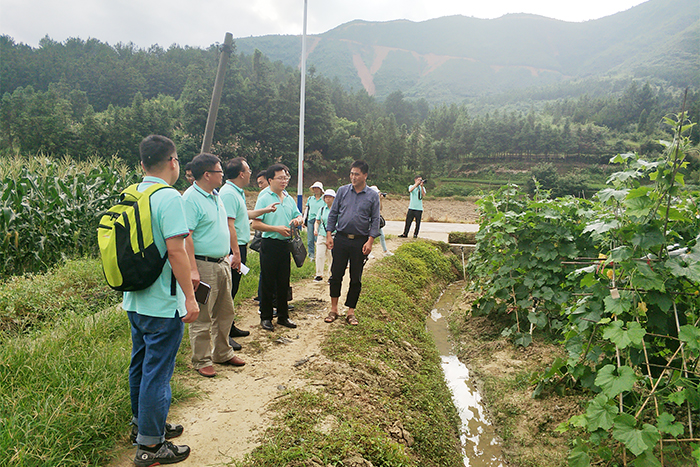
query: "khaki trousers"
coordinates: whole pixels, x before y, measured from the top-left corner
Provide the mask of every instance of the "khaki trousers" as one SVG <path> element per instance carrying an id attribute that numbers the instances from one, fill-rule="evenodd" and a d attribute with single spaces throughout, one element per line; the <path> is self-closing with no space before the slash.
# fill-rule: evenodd
<path id="1" fill-rule="evenodd" d="M 216 263 L 196 260 L 201 281 L 212 286 L 207 305 L 200 304 L 200 313 L 197 320 L 190 324 L 189 334 L 192 351 L 192 364 L 195 369 L 199 369 L 229 360 L 235 355 L 228 341 L 229 332 L 234 319 L 234 306 L 231 291 L 232 282 L 231 275 L 231 269 L 227 262 Z"/>

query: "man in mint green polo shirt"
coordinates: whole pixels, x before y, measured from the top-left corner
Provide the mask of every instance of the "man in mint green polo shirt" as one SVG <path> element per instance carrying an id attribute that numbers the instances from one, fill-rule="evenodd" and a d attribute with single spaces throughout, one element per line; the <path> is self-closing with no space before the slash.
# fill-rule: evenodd
<path id="1" fill-rule="evenodd" d="M 290 179 L 288 168 L 282 164 L 275 164 L 268 168 L 265 175 L 269 185 L 269 190 L 260 192 L 254 209 L 261 209 L 274 203 L 279 203 L 275 211 L 263 214 L 254 219 L 252 225 L 255 230 L 263 231 L 260 254 L 261 276 L 260 311 L 262 328 L 269 331 L 275 330 L 272 324 L 273 312 L 273 299 L 276 295 L 278 316 L 276 324 L 290 328 L 297 328 L 296 324 L 289 319 L 289 309 L 287 301 L 287 292 L 289 288 L 291 267 L 290 260 L 289 242 L 291 235 L 291 226 L 300 226 L 303 222 L 302 215 L 293 199 L 285 190 Z"/>
<path id="2" fill-rule="evenodd" d="M 190 278 L 190 268 L 184 241 L 189 232 L 185 219 L 183 200 L 175 189 L 163 188 L 150 196 L 152 229 L 154 241 L 161 255 L 169 255 L 162 271 L 155 283 L 142 291 L 124 292 L 122 307 L 126 311 L 131 324 L 132 350 L 129 372 L 129 379 L 132 416 L 132 441 L 138 445 L 134 462 L 137 466 L 179 462 L 188 458 L 190 447 L 183 445 L 175 445 L 168 440 L 183 434 L 183 426 L 166 423 L 171 401 L 170 380 L 174 371 L 175 359 L 184 331 L 184 323 L 190 323 L 197 319 L 199 310 Z M 175 144 L 164 136 L 152 135 L 145 138 L 139 146 L 142 167 L 146 175 L 138 187 L 139 192 L 154 184 L 173 185 L 178 179 L 180 169 Z M 174 277 L 177 285 L 172 283 Z"/>
<path id="3" fill-rule="evenodd" d="M 414 184 L 409 186 L 408 189 L 410 196 L 410 200 L 405 222 L 405 227 L 403 233 L 399 237 L 405 238 L 407 237 L 414 218 L 416 223 L 414 233 L 414 238 L 418 237 L 423 210 L 423 198 L 426 193 L 426 190 L 424 186 L 425 181 L 420 176 L 416 176 L 414 180 Z"/>
<path id="4" fill-rule="evenodd" d="M 201 281 L 207 283 L 211 288 L 208 303 L 200 305 L 200 314 L 197 320 L 191 324 L 189 332 L 192 351 L 192 365 L 201 376 L 213 377 L 217 374 L 213 367 L 213 362 L 225 365 L 242 366 L 246 363 L 236 356 L 228 340 L 228 335 L 233 322 L 234 308 L 230 292 L 231 288 L 231 268 L 227 260 L 230 250 L 230 235 L 225 207 L 216 189 L 223 183 L 223 172 L 219 157 L 207 153 L 196 156 L 192 161 L 192 173 L 195 178 L 194 184 L 183 193 L 187 223 L 190 233 L 186 245 L 190 261 L 192 282 L 196 290 Z"/>
<path id="5" fill-rule="evenodd" d="M 247 256 L 247 245 L 251 239 L 250 217 L 255 217 L 275 210 L 278 203 L 274 203 L 262 209 L 249 211 L 247 207 L 245 193 L 243 188 L 249 184 L 252 172 L 246 160 L 241 156 L 230 161 L 226 164 L 225 173 L 226 182 L 222 187 L 219 192 L 227 213 L 230 238 L 232 281 L 231 296 L 234 300 L 241 281 L 240 264 L 246 264 Z M 234 341 L 233 337 L 244 337 L 249 335 L 249 331 L 237 328 L 234 321 L 229 332 L 229 342 L 234 350 L 240 349 L 240 344 Z"/>

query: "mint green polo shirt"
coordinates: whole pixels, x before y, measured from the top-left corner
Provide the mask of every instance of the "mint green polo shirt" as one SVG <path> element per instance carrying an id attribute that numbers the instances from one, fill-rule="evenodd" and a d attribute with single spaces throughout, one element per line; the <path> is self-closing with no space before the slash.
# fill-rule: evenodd
<path id="1" fill-rule="evenodd" d="M 322 206 L 327 206 L 322 195 L 318 200 L 314 197 L 316 196 L 312 196 L 307 199 L 306 205 L 309 207 L 308 216 L 308 222 L 310 223 L 316 219 L 316 215 L 319 210 Z"/>
<path id="2" fill-rule="evenodd" d="M 235 219 L 234 224 L 236 231 L 238 241 L 238 245 L 246 245 L 250 240 L 250 236 L 251 230 L 244 190 L 239 187 L 228 179 L 219 192 L 219 195 L 225 207 L 226 213 L 228 218 Z"/>
<path id="3" fill-rule="evenodd" d="M 318 229 L 318 237 L 325 237 L 327 233 L 326 228 L 325 228 L 328 222 L 328 216 L 330 212 L 330 208 L 324 203 L 323 207 L 319 209 L 316 215 L 316 221 L 321 220 Z"/>
<path id="4" fill-rule="evenodd" d="M 187 225 L 192 234 L 192 238 L 196 255 L 218 258 L 228 255 L 230 251 L 230 238 L 226 210 L 220 197 L 216 191 L 208 193 L 198 186 L 196 182 L 188 188 L 182 196 L 185 203 L 185 209 Z"/>
<path id="5" fill-rule="evenodd" d="M 261 209 L 268 206 L 273 203 L 280 203 L 277 207 L 276 211 L 264 214 L 257 218 L 266 224 L 272 226 L 289 226 L 291 221 L 295 218 L 302 215 L 295 202 L 290 195 L 285 192 L 286 196 L 282 200 L 271 190 L 263 190 L 260 193 L 256 202 L 255 210 Z M 286 237 L 276 232 L 263 232 L 263 238 L 271 238 L 283 240 L 287 240 L 291 237 Z"/>
<path id="6" fill-rule="evenodd" d="M 171 295 L 172 275 L 172 268 L 169 260 L 167 260 L 159 277 L 151 286 L 143 290 L 123 293 L 122 309 L 135 312 L 141 315 L 163 318 L 174 318 L 176 310 L 181 318 L 186 315 L 185 298 L 183 291 L 177 283 L 175 296 Z M 174 189 L 161 189 L 153 194 L 150 199 L 151 211 L 151 219 L 154 241 L 162 257 L 167 251 L 166 240 L 175 237 L 185 237 L 190 234 L 186 221 L 184 203 L 179 193 Z M 168 184 L 158 177 L 146 176 L 138 187 L 138 191 L 145 191 L 152 183 Z"/>
<path id="7" fill-rule="evenodd" d="M 419 196 L 421 190 L 421 186 L 417 186 L 414 190 L 410 192 L 410 200 L 408 209 L 423 211 L 423 207 L 422 196 Z M 409 189 L 414 185 L 409 185 L 408 187 Z"/>

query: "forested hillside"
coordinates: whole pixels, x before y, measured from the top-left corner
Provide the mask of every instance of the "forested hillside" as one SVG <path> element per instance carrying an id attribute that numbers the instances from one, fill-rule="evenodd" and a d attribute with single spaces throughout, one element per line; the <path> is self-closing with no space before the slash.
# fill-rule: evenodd
<path id="1" fill-rule="evenodd" d="M 585 165 L 605 163 L 611 154 L 629 151 L 657 152 L 668 130 L 659 125 L 663 115 L 681 110 L 684 88 L 689 87 L 686 106 L 693 121 L 700 121 L 700 92 L 696 83 L 688 82 L 680 87 L 651 75 L 640 79 L 629 77 L 579 79 L 549 86 L 518 90 L 452 104 L 430 104 L 427 99 L 409 98 L 402 86 L 380 100 L 362 88 L 350 92 L 339 78 L 331 78 L 312 65 L 308 69 L 306 101 L 305 172 L 333 184 L 344 178 L 351 160 L 364 157 L 372 167 L 371 176 L 388 188 L 400 187 L 416 173 L 431 178 L 472 174 L 489 165 L 522 161 L 526 168 L 543 161 L 574 161 Z M 174 138 L 184 163 L 199 152 L 219 57 L 218 44 L 205 49 L 174 45 L 166 50 L 156 44 L 144 50 L 128 44 L 109 45 L 98 40 L 73 38 L 61 44 L 46 36 L 36 49 L 14 41 L 10 36 L 0 36 L 0 155 L 69 155 L 83 160 L 89 156 L 110 157 L 115 154 L 131 164 L 138 163 L 137 145 L 143 136 L 155 132 Z M 249 54 L 236 49 L 228 68 L 212 151 L 226 158 L 246 156 L 255 170 L 280 160 L 297 170 L 299 69 L 270 59 L 258 49 Z M 338 36 L 358 25 L 350 24 L 327 33 Z M 666 67 L 669 76 L 687 71 L 680 61 L 678 68 Z M 658 48 L 672 47 L 678 37 L 672 36 Z M 661 5 L 664 0 L 654 0 L 641 6 Z M 691 140 L 697 143 L 700 138 L 696 128 Z M 397 41 L 408 40 L 404 33 L 391 40 Z M 559 63 L 573 60 L 560 56 Z M 392 37 L 384 33 L 377 41 Z M 449 92 L 449 82 L 440 85 Z"/>
<path id="2" fill-rule="evenodd" d="M 513 14 L 490 20 L 460 16 L 444 17 L 416 23 L 405 20 L 382 22 L 353 21 L 309 38 L 308 62 L 324 75 L 338 78 L 347 89 L 363 89 L 381 99 L 399 89 L 409 98 L 426 98 L 431 104 L 456 102 L 519 89 L 559 84 L 565 92 L 572 93 L 575 89 L 566 85 L 569 81 L 608 78 L 635 78 L 682 87 L 700 83 L 700 9 L 696 0 L 651 0 L 633 8 L 601 19 L 578 23 L 565 22 L 535 15 Z M 251 53 L 257 48 L 274 60 L 293 66 L 299 65 L 301 38 L 290 36 L 265 36 L 238 39 L 240 51 Z"/>

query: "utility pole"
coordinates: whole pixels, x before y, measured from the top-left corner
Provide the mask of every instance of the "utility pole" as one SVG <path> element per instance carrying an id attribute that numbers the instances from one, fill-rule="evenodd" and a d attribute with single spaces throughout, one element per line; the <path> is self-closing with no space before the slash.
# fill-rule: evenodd
<path id="1" fill-rule="evenodd" d="M 206 153 L 210 152 L 213 139 L 214 130 L 217 118 L 220 101 L 226 72 L 233 47 L 233 38 L 231 33 L 227 32 L 225 36 L 224 44 L 222 48 L 211 101 L 206 125 L 204 137 L 201 149 L 201 153 Z"/>
<path id="2" fill-rule="evenodd" d="M 307 6 L 308 0 L 304 0 L 303 23 L 302 45 L 301 58 L 301 76 L 300 99 L 299 132 L 298 167 L 297 203 L 299 210 L 302 211 L 303 199 L 303 172 L 304 150 L 304 135 L 305 113 L 305 92 L 306 70 L 306 42 L 307 20 Z"/>

